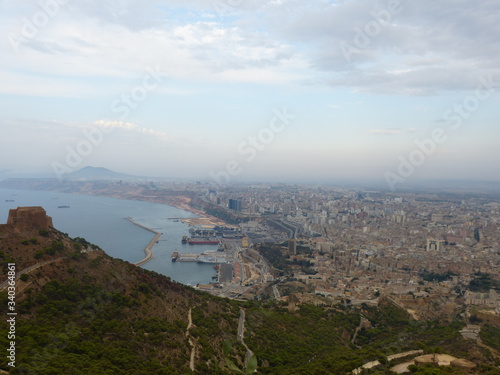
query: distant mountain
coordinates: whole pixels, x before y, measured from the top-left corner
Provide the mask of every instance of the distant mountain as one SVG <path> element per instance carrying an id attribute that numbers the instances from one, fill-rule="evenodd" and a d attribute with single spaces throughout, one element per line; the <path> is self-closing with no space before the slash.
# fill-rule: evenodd
<path id="1" fill-rule="evenodd" d="M 145 179 L 148 177 L 141 176 L 137 176 L 116 172 L 106 168 L 100 167 L 86 166 L 74 172 L 68 173 L 64 175 L 63 179 L 76 180 L 130 180 Z"/>

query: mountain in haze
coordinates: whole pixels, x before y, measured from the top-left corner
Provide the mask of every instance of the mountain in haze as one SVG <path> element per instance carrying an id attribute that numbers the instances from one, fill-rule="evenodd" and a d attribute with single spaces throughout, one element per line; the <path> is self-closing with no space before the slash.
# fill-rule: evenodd
<path id="1" fill-rule="evenodd" d="M 75 180 L 128 180 L 147 179 L 143 176 L 137 176 L 116 172 L 106 168 L 100 167 L 87 166 L 78 170 L 64 175 L 64 179 Z"/>

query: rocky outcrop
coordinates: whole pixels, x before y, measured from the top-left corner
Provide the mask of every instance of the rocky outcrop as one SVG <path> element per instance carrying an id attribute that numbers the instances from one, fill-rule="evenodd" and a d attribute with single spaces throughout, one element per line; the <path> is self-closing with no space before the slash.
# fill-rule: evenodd
<path id="1" fill-rule="evenodd" d="M 13 230 L 18 233 L 27 232 L 34 230 L 44 229 L 48 230 L 49 228 L 53 227 L 52 218 L 47 215 L 45 210 L 41 207 L 19 207 L 16 209 L 10 209 L 7 224 L 8 225 L 12 226 Z"/>

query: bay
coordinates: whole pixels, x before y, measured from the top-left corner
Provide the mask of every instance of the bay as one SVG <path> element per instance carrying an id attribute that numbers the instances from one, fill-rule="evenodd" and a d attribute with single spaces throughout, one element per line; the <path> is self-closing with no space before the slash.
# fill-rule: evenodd
<path id="1" fill-rule="evenodd" d="M 188 233 L 188 226 L 179 220 L 185 218 L 196 217 L 194 214 L 163 204 L 86 195 L 81 195 L 39 191 L 0 189 L 0 223 L 7 223 L 9 209 L 25 206 L 42 206 L 52 218 L 54 227 L 73 238 L 81 237 L 103 249 L 108 255 L 133 263 L 137 262 L 145 257 L 144 249 L 153 238 L 154 234 L 129 222 L 125 217 L 131 217 L 134 221 L 163 234 L 152 249 L 153 259 L 141 267 L 170 277 L 173 280 L 187 285 L 206 284 L 212 281 L 212 276 L 215 272 L 212 265 L 200 263 L 172 262 L 171 258 L 173 251 L 200 253 L 204 251 L 217 249 L 217 245 L 195 245 L 181 244 L 182 236 Z M 70 206 L 67 208 L 59 208 L 59 206 Z"/>

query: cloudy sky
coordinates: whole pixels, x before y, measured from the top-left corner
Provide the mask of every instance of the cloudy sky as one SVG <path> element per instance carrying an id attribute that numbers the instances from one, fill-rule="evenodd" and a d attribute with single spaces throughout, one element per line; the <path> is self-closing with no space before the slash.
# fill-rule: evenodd
<path id="1" fill-rule="evenodd" d="M 87 165 L 100 166 L 130 174 L 226 180 L 279 179 L 294 181 L 326 181 L 366 179 L 399 186 L 426 178 L 499 180 L 500 56 L 500 3 L 496 0 L 397 0 L 379 1 L 357 0 L 161 0 L 0 0 L 0 170 L 62 174 Z"/>

